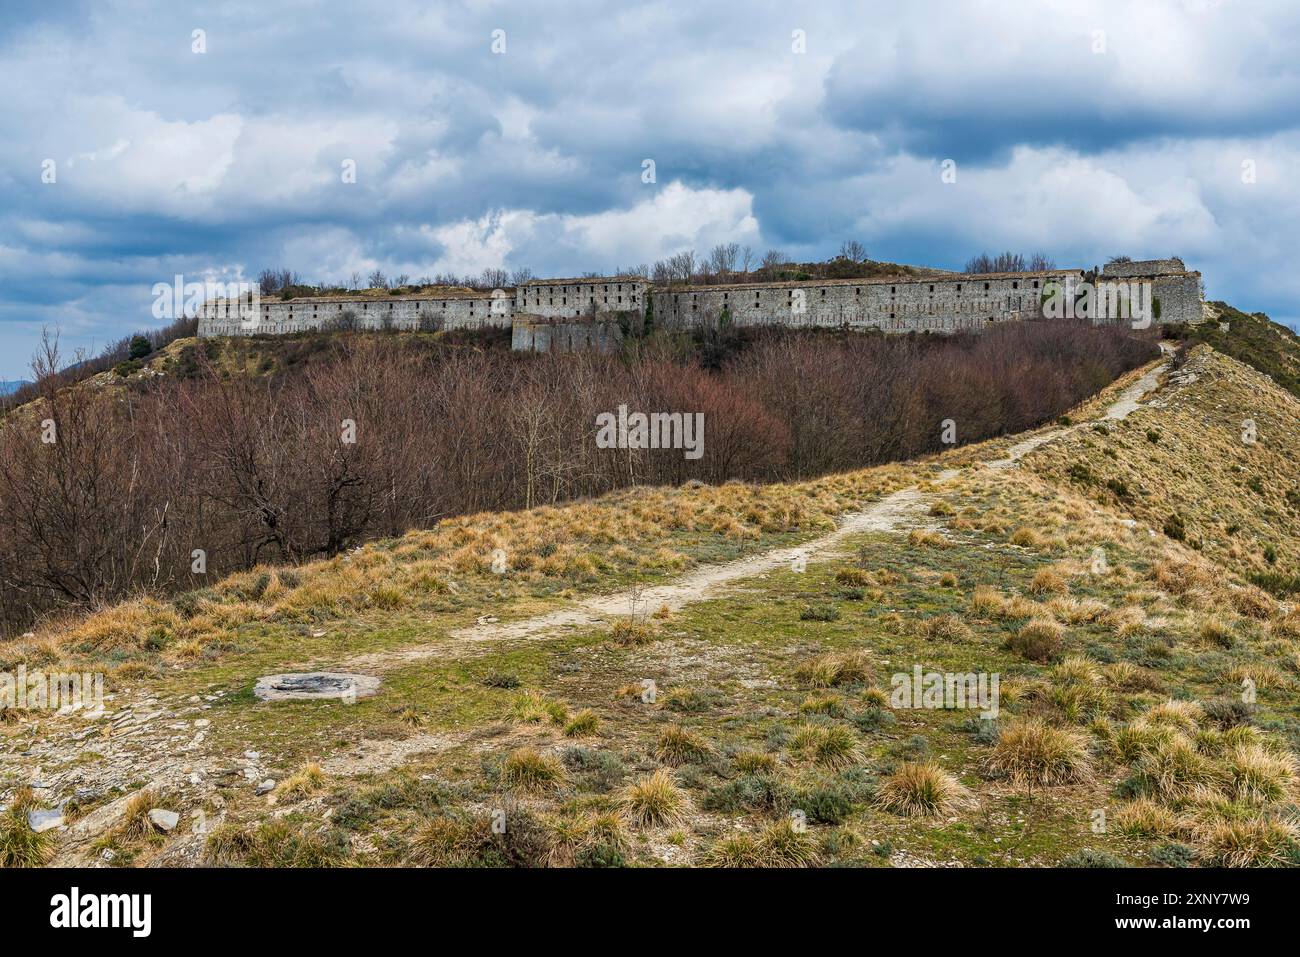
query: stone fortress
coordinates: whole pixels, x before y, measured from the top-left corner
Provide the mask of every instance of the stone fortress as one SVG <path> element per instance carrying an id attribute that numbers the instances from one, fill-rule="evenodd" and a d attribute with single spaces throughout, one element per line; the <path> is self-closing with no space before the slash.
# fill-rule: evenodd
<path id="1" fill-rule="evenodd" d="M 1072 301 L 1083 283 L 1091 282 L 1100 289 L 1147 290 L 1153 323 L 1200 322 L 1204 312 L 1201 276 L 1174 259 L 1109 263 L 1099 273 L 1076 269 L 980 274 L 941 273 L 924 277 L 755 282 L 706 285 L 653 285 L 643 276 L 532 280 L 511 290 L 446 289 L 401 295 L 361 294 L 252 301 L 212 300 L 199 307 L 199 336 L 275 335 L 346 329 L 454 330 L 495 327 L 512 329 L 512 348 L 524 351 L 613 349 L 632 318 L 638 327 L 649 311 L 655 328 L 687 328 L 725 316 L 738 325 L 770 324 L 880 331 L 887 333 L 976 331 L 998 322 L 1043 318 L 1045 297 L 1052 288 L 1065 290 Z M 1092 313 L 1097 321 L 1116 316 L 1112 298 L 1111 312 Z"/>

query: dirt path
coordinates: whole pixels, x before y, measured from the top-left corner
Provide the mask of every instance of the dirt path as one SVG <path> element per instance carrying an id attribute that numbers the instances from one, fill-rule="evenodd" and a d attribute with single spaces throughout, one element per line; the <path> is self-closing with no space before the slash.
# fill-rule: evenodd
<path id="1" fill-rule="evenodd" d="M 694 602 L 719 597 L 731 584 L 794 564 L 797 559 L 822 560 L 847 550 L 853 537 L 866 533 L 896 533 L 932 523 L 927 517 L 935 486 L 942 486 L 962 473 L 952 468 L 919 485 L 897 491 L 844 518 L 835 529 L 799 546 L 775 549 L 732 562 L 698 567 L 670 582 L 633 592 L 629 590 L 588 598 L 563 609 L 515 621 L 486 622 L 399 650 L 361 655 L 337 664 L 343 670 L 380 674 L 408 664 L 501 640 L 542 638 L 570 629 L 590 628 L 633 612 L 647 614 L 665 605 L 674 610 Z M 78 784 L 127 787 L 130 782 L 148 781 L 193 795 L 213 795 L 220 782 L 235 778 L 251 786 L 273 773 L 257 752 L 217 754 L 207 742 L 209 703 L 216 697 L 163 700 L 142 692 L 114 701 L 114 733 L 100 732 L 92 744 L 103 759 L 93 766 L 68 763 L 85 746 L 84 733 L 48 735 L 17 759 L 31 777 L 52 793 L 64 787 L 64 776 L 74 775 Z M 328 774 L 341 777 L 384 771 L 406 764 L 421 754 L 444 750 L 466 740 L 464 733 L 451 731 L 391 739 L 362 739 L 323 757 L 320 763 Z M 88 816 L 59 855 L 58 862 L 87 862 L 94 830 L 106 829 L 124 805 L 118 801 L 102 813 Z M 1152 369 L 1120 393 L 1101 418 L 1118 421 L 1131 413 L 1158 384 L 1163 365 Z M 980 463 L 978 467 L 1010 468 L 1031 451 L 1090 423 L 1042 431 L 1010 447 L 1001 459 Z M 185 765 L 177 764 L 176 753 L 185 753 Z M 61 769 L 42 775 L 40 766 Z"/>
<path id="2" fill-rule="evenodd" d="M 475 642 L 545 637 L 563 629 L 592 627 L 613 617 L 651 612 L 664 605 L 675 612 L 687 604 L 715 597 L 730 583 L 791 565 L 801 556 L 809 561 L 833 556 L 849 536 L 870 532 L 895 532 L 921 525 L 930 499 L 916 485 L 894 492 L 861 511 L 849 514 L 834 531 L 797 547 L 777 549 L 734 562 L 698 567 L 672 582 L 634 592 L 629 590 L 587 599 L 572 607 L 512 622 L 486 623 L 451 632 L 451 639 Z M 1167 365 L 1163 364 L 1153 368 L 1126 389 L 1107 410 L 1103 419 L 1119 421 L 1136 409 L 1142 398 L 1155 389 Z M 991 468 L 1003 469 L 1013 467 L 1029 452 L 1080 428 L 1083 424 L 1053 429 L 1031 437 L 1009 448 L 1005 457 L 984 464 Z M 933 479 L 933 484 L 944 484 L 960 473 L 956 469 L 944 471 Z"/>
<path id="3" fill-rule="evenodd" d="M 865 509 L 850 515 L 832 532 L 795 547 L 776 549 L 730 563 L 701 566 L 670 583 L 646 588 L 637 593 L 630 590 L 587 599 L 573 607 L 518 621 L 478 625 L 452 632 L 451 638 L 469 641 L 489 641 L 540 637 L 563 628 L 588 627 L 617 616 L 651 612 L 663 606 L 675 611 L 687 604 L 713 596 L 726 584 L 783 567 L 790 567 L 801 557 L 811 560 L 832 551 L 848 536 L 871 531 L 894 531 L 912 515 L 923 511 L 927 504 L 921 492 L 914 486 L 889 495 Z"/>

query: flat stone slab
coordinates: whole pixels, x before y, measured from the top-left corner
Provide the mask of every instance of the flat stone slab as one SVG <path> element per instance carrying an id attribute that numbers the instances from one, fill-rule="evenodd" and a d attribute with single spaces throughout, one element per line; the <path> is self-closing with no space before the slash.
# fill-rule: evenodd
<path id="1" fill-rule="evenodd" d="M 61 811 L 53 810 L 30 810 L 28 814 L 28 823 L 31 830 L 37 833 L 41 833 L 63 825 L 64 817 Z"/>
<path id="2" fill-rule="evenodd" d="M 148 813 L 147 817 L 152 824 L 160 830 L 168 833 L 176 827 L 179 821 L 179 816 L 178 812 L 161 809 L 152 809 Z"/>
<path id="3" fill-rule="evenodd" d="M 379 677 L 344 673 L 312 672 L 308 673 L 290 673 L 271 675 L 259 678 L 254 687 L 254 696 L 263 701 L 340 700 L 351 701 L 375 695 L 380 685 Z"/>

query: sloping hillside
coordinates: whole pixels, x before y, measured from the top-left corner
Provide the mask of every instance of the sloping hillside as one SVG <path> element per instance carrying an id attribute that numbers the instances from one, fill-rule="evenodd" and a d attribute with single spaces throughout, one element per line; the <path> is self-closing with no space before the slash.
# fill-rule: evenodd
<path id="1" fill-rule="evenodd" d="M 1205 343 L 1222 353 L 1240 361 L 1269 376 L 1294 395 L 1300 396 L 1300 336 L 1290 329 L 1272 321 L 1263 313 L 1246 314 L 1220 301 L 1211 304 L 1212 320 L 1187 329 L 1187 334 L 1193 342 Z"/>
<path id="2" fill-rule="evenodd" d="M 1238 574 L 1286 589 L 1300 561 L 1300 476 L 1294 459 L 1300 447 L 1300 404 L 1271 379 L 1203 345 L 1170 377 L 1173 388 L 1120 423 L 1105 423 L 1074 433 L 1028 458 L 1031 468 L 1062 486 L 1073 487 L 1096 503 L 1108 505 L 1197 550 Z M 1291 360 L 1289 350 L 1277 354 Z"/>
<path id="3" fill-rule="evenodd" d="M 0 823 L 0 851 L 15 860 L 125 864 L 722 865 L 1034 866 L 1067 863 L 1251 865 L 1296 863 L 1295 800 L 1300 617 L 1239 575 L 1266 567 L 1265 540 L 1288 562 L 1294 510 L 1285 510 L 1283 458 L 1296 447 L 1297 404 L 1288 394 L 1240 364 L 1203 348 L 1152 394 L 1153 368 L 1126 377 L 1058 426 L 929 459 L 794 485 L 645 489 L 558 508 L 468 517 L 297 569 L 258 569 L 170 602 L 138 601 L 53 628 L 6 650 L 6 663 L 108 670 L 111 697 L 102 716 L 11 713 L 0 726 L 0 786 L 10 807 Z M 260 675 L 321 670 L 379 678 L 378 694 L 352 700 L 261 702 L 252 692 Z M 993 676 L 999 692 L 975 708 L 943 695 L 944 675 Z M 24 843 L 25 811 L 64 802 L 65 825 Z M 918 672 L 939 674 L 939 696 L 899 696 Z M 1248 395 L 1261 440 L 1231 442 Z M 151 807 L 178 811 L 184 824 L 167 833 L 148 823 Z M 1183 521 L 1181 539 L 1160 530 L 1175 503 Z M 38 768 L 43 789 L 22 790 Z"/>

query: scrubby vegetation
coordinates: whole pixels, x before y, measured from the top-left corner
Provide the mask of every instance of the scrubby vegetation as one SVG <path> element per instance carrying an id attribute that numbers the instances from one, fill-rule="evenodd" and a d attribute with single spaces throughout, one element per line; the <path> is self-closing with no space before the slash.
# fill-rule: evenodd
<path id="1" fill-rule="evenodd" d="M 263 563 L 290 564 L 337 556 L 367 540 L 435 526 L 448 516 L 551 505 L 626 488 L 704 482 L 797 480 L 904 458 L 944 447 L 933 421 L 959 419 L 963 443 L 1045 422 L 1150 355 L 1154 347 L 1109 328 L 1047 323 L 1005 325 L 979 336 L 903 337 L 766 332 L 715 370 L 702 368 L 693 346 L 666 341 L 625 357 L 578 354 L 515 355 L 505 350 L 458 347 L 453 339 L 354 334 L 300 340 L 168 346 L 128 388 L 68 384 L 52 371 L 37 383 L 32 401 L 0 419 L 0 630 L 22 631 L 42 612 L 91 607 L 135 593 L 172 594 Z M 619 408 L 702 413 L 707 429 L 701 457 L 596 447 L 596 415 Z M 548 562 L 541 542 L 527 556 L 510 551 L 506 567 L 521 572 Z M 57 422 L 57 442 L 51 442 L 42 422 Z M 382 589 L 369 595 L 371 603 L 395 600 Z M 791 374 L 804 385 L 788 389 Z"/>
<path id="2" fill-rule="evenodd" d="M 590 502 L 457 519 L 294 568 L 265 566 L 229 576 L 178 600 L 136 598 L 4 647 L 13 661 L 105 662 L 122 699 L 212 697 L 212 758 L 227 766 L 249 750 L 275 754 L 280 782 L 271 795 L 227 788 L 214 830 L 205 837 L 118 834 L 119 862 L 168 864 L 196 845 L 204 862 L 229 866 L 926 866 L 1287 866 L 1300 862 L 1296 820 L 1300 629 L 1288 601 L 1249 581 L 1255 549 L 1217 550 L 1203 531 L 1238 508 L 1232 501 L 1263 468 L 1281 470 L 1281 451 L 1230 443 L 1238 424 L 1220 408 L 1248 387 L 1273 436 L 1296 410 L 1288 394 L 1227 359 L 1199 349 L 1153 404 L 1092 430 L 1114 392 L 1069 411 L 1079 427 L 1027 453 L 1019 468 L 986 468 L 1020 437 L 949 452 L 938 459 L 801 483 L 620 491 Z M 659 614 L 643 590 L 698 564 L 744 557 L 765 546 L 803 546 L 844 514 L 902 488 L 881 522 L 852 530 L 801 568 L 784 563 Z M 381 694 L 347 706 L 259 704 L 248 691 L 256 677 L 303 664 L 382 675 Z M 580 604 L 591 592 L 617 589 L 629 600 L 581 623 L 524 636 L 508 631 L 519 619 Z M 993 701 L 899 695 L 915 673 L 1000 679 Z M 13 716 L 0 735 L 54 748 L 66 738 L 56 720 Z M 1182 498 L 1185 541 L 1163 534 L 1165 487 Z M 1292 516 L 1278 508 L 1269 520 L 1282 564 Z M 1079 476 L 1123 477 L 1131 497 L 1078 480 Z M 496 548 L 510 556 L 504 574 L 492 568 Z M 644 625 L 648 637 L 629 637 L 619 623 Z M 1263 531 L 1242 508 L 1229 520 Z"/>

